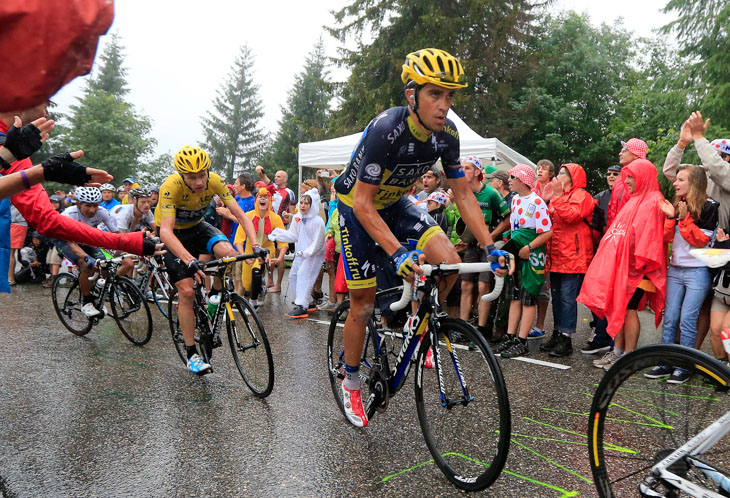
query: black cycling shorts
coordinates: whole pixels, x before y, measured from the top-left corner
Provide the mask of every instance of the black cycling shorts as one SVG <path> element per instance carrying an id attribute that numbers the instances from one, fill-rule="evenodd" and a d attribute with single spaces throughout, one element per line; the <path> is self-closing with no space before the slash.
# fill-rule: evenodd
<path id="1" fill-rule="evenodd" d="M 197 259 L 202 254 L 213 254 L 213 247 L 220 242 L 229 242 L 228 238 L 218 229 L 203 220 L 200 223 L 190 228 L 178 229 L 174 229 L 173 233 L 189 253 Z M 188 273 L 187 266 L 165 246 L 167 251 L 164 255 L 164 259 L 166 267 L 171 280 L 174 283 L 187 278 L 192 278 Z"/>
<path id="2" fill-rule="evenodd" d="M 376 287 L 376 263 L 375 258 L 376 244 L 355 216 L 352 208 L 339 201 L 338 208 L 340 219 L 342 250 L 346 282 L 349 289 L 359 289 Z M 378 210 L 378 215 L 383 219 L 399 242 L 410 250 L 423 249 L 433 236 L 444 232 L 433 218 L 424 210 L 416 206 L 404 196 L 396 203 L 386 208 Z"/>
<path id="3" fill-rule="evenodd" d="M 67 241 L 57 240 L 55 242 L 56 248 L 70 261 L 75 265 L 77 265 L 80 258 L 71 251 Z M 81 249 L 88 255 L 96 259 L 105 259 L 104 253 L 101 249 L 83 244 L 78 244 Z"/>

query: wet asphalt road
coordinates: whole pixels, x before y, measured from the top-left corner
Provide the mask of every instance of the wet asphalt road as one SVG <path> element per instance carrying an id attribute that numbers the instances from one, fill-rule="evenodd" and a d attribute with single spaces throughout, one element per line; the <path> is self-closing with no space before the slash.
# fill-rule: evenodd
<path id="1" fill-rule="evenodd" d="M 411 378 L 384 414 L 377 414 L 367 429 L 355 429 L 345 422 L 334 401 L 326 371 L 327 325 L 305 320 L 291 321 L 282 316 L 291 298 L 270 294 L 261 312 L 275 356 L 275 384 L 273 393 L 264 401 L 253 396 L 241 380 L 226 344 L 214 356 L 215 373 L 201 378 L 187 372 L 176 353 L 164 317 L 153 309 L 155 332 L 146 347 L 135 347 L 123 337 L 110 317 L 82 338 L 65 331 L 53 309 L 50 290 L 35 286 L 17 286 L 11 295 L 0 294 L 2 353 L 0 380 L 0 492 L 4 496 L 315 496 L 445 496 L 461 494 L 430 461 L 417 418 Z M 512 443 L 505 471 L 485 496 L 594 496 L 585 436 L 591 397 L 602 375 L 579 350 L 590 334 L 588 324 L 580 318 L 572 356 L 555 360 L 536 350 L 541 341 L 530 341 L 531 357 L 570 366 L 567 371 L 513 360 L 501 360 L 512 407 Z M 642 312 L 642 344 L 660 341 L 650 313 Z M 311 317 L 328 321 L 325 312 Z"/>

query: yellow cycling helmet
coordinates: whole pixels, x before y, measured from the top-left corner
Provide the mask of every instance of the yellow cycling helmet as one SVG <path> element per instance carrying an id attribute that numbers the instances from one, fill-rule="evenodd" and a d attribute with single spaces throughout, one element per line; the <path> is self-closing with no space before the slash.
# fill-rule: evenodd
<path id="1" fill-rule="evenodd" d="M 427 48 L 408 54 L 402 68 L 401 80 L 405 84 L 412 82 L 419 86 L 430 83 L 450 89 L 457 89 L 466 87 L 465 76 L 462 66 L 458 59 L 445 51 L 433 48 Z"/>
<path id="2" fill-rule="evenodd" d="M 180 173 L 197 173 L 209 169 L 211 164 L 210 158 L 205 151 L 198 147 L 186 145 L 175 154 L 174 161 L 175 169 Z"/>

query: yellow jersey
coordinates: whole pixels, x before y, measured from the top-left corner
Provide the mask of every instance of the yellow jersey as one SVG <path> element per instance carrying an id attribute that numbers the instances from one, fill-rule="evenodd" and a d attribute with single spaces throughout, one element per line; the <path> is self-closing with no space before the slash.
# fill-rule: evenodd
<path id="1" fill-rule="evenodd" d="M 201 193 L 196 193 L 185 184 L 181 175 L 177 173 L 170 175 L 162 185 L 159 191 L 159 200 L 155 212 L 155 224 L 160 227 L 162 218 L 175 217 L 174 229 L 181 229 L 190 228 L 200 223 L 211 201 L 215 195 L 219 196 L 226 207 L 236 202 L 220 176 L 216 173 L 210 171 L 206 190 Z"/>

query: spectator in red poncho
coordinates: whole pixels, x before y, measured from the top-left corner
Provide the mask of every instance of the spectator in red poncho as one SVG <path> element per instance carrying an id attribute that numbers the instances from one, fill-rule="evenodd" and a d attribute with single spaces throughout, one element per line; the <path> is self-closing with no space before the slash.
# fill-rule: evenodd
<path id="1" fill-rule="evenodd" d="M 626 185 L 628 199 L 606 231 L 596 254 L 585 276 L 583 288 L 577 300 L 585 305 L 599 317 L 606 317 L 608 321 L 607 331 L 615 340 L 614 350 L 608 352 L 604 358 L 594 361 L 594 365 L 607 370 L 623 353 L 632 351 L 636 346 L 640 329 L 637 309 L 641 300 L 646 297 L 654 311 L 657 327 L 661 320 L 666 288 L 666 247 L 663 241 L 664 215 L 658 204 L 663 199 L 657 179 L 657 170 L 652 163 L 644 159 L 636 159 L 622 169 L 622 182 Z"/>
<path id="2" fill-rule="evenodd" d="M 625 166 L 637 159 L 646 159 L 648 151 L 648 145 L 643 141 L 637 138 L 632 138 L 625 142 L 621 142 L 622 148 L 619 153 L 619 162 L 621 166 Z M 607 218 L 607 225 L 611 224 L 620 210 L 628 201 L 628 197 L 625 196 L 626 188 L 623 181 L 623 177 L 613 184 L 611 196 L 606 216 Z"/>

